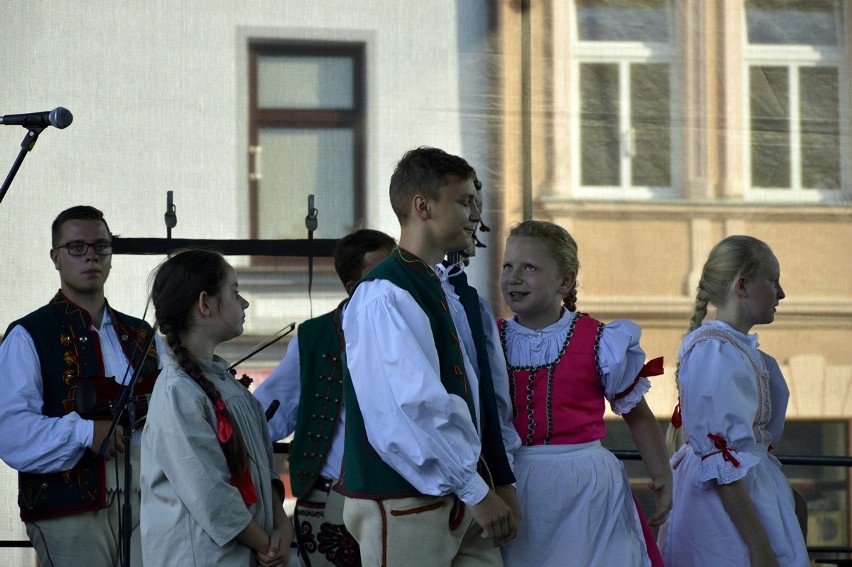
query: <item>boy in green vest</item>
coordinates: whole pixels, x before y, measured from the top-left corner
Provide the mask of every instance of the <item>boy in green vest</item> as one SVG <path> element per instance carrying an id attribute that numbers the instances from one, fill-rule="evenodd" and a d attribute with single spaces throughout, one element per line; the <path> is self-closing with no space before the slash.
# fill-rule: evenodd
<path id="1" fill-rule="evenodd" d="M 450 251 L 467 249 L 481 216 L 475 201 L 474 170 L 465 160 L 435 148 L 422 147 L 407 152 L 397 165 L 390 183 L 390 202 L 401 226 L 400 245 L 359 284 L 343 314 L 347 373 L 344 379 L 346 434 L 343 472 L 337 490 L 345 495 L 344 523 L 360 545 L 364 565 L 434 566 L 503 565 L 497 545 L 515 536 L 517 526 L 511 507 L 497 494 L 483 457 L 485 446 L 502 446 L 504 440 L 483 427 L 483 415 L 496 414 L 496 407 L 482 408 L 483 403 L 494 405 L 494 399 L 480 396 L 480 385 L 469 356 L 462 346 L 435 268 Z M 501 483 L 514 482 L 511 472 Z"/>
<path id="2" fill-rule="evenodd" d="M 342 302 L 335 310 L 304 322 L 299 326 L 296 337 L 290 342 L 284 359 L 253 393 L 266 407 L 276 399 L 282 404 L 268 423 L 271 439 L 282 439 L 294 433 L 289 452 L 289 473 L 293 492 L 297 497 L 294 518 L 296 536 L 301 564 L 313 567 L 344 567 L 361 565 L 358 545 L 342 524 L 342 496 L 330 489 L 340 476 L 344 444 L 343 395 L 343 342 L 340 316 L 343 306 Z M 396 243 L 391 236 L 376 230 L 360 229 L 338 240 L 334 253 L 335 269 L 348 294 L 365 274 L 387 257 Z"/>

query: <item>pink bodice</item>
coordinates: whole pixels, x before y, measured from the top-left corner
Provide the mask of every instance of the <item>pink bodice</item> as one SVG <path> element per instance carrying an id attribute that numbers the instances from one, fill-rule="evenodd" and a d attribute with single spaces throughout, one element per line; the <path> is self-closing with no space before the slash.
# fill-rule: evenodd
<path id="1" fill-rule="evenodd" d="M 588 442 L 601 439 L 607 434 L 604 421 L 605 397 L 598 360 L 598 348 L 604 324 L 584 314 L 579 314 L 572 322 L 561 350 L 556 359 L 546 365 L 533 367 L 508 366 L 513 410 L 513 422 L 524 445 L 573 444 Z M 498 322 L 505 353 L 505 319 Z"/>

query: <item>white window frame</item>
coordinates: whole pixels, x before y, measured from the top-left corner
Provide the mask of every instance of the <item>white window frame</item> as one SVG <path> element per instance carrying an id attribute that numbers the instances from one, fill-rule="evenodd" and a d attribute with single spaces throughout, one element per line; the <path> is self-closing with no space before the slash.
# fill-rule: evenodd
<path id="1" fill-rule="evenodd" d="M 681 109 L 680 68 L 677 60 L 678 42 L 676 5 L 672 0 L 668 0 L 670 43 L 636 42 L 581 41 L 578 32 L 576 3 L 572 1 L 570 15 L 572 24 L 568 26 L 570 39 L 571 63 L 570 111 L 573 118 L 570 129 L 572 168 L 571 182 L 574 196 L 578 198 L 613 200 L 661 200 L 682 198 L 682 192 L 676 188 L 682 186 L 683 172 L 676 150 L 681 144 L 681 131 L 676 126 Z M 619 102 L 620 124 L 630 124 L 629 67 L 633 64 L 655 64 L 664 63 L 669 65 L 670 119 L 670 171 L 671 187 L 639 186 L 631 184 L 631 133 L 623 128 L 620 136 L 621 182 L 619 186 L 583 186 L 581 174 L 581 127 L 580 66 L 586 63 L 600 63 L 617 64 L 619 72 Z"/>
<path id="2" fill-rule="evenodd" d="M 843 44 L 851 39 L 843 29 L 844 16 L 841 5 L 835 3 L 838 45 L 834 46 L 804 45 L 750 44 L 748 40 L 746 7 L 742 11 L 743 40 L 744 44 L 741 73 L 743 77 L 744 148 L 743 173 L 746 200 L 759 202 L 800 203 L 835 203 L 848 199 L 849 167 L 843 163 L 849 161 L 850 149 L 849 134 L 845 125 L 849 123 L 848 111 L 850 107 L 849 90 L 850 80 L 844 60 Z M 838 100 L 840 156 L 840 187 L 836 189 L 821 189 L 805 188 L 800 185 L 802 172 L 799 104 L 800 100 L 799 70 L 807 67 L 834 67 L 838 73 Z M 752 186 L 751 118 L 750 97 L 751 93 L 750 70 L 756 66 L 787 67 L 790 111 L 789 121 L 790 131 L 790 187 L 766 188 Z"/>

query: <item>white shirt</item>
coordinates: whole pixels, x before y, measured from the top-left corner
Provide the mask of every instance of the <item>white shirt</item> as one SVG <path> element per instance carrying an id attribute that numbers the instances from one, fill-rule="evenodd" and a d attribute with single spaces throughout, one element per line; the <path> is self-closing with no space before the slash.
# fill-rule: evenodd
<path id="1" fill-rule="evenodd" d="M 466 505 L 478 504 L 487 495 L 488 486 L 475 470 L 481 451 L 481 443 L 466 403 L 460 397 L 447 392 L 440 380 L 439 358 L 428 317 L 408 292 L 385 280 L 372 280 L 359 284 L 344 313 L 343 322 L 348 368 L 364 421 L 368 440 L 383 460 L 421 493 L 431 495 L 456 494 Z M 478 381 L 470 359 L 462 347 L 465 370 L 471 392 L 478 392 Z"/>
<path id="2" fill-rule="evenodd" d="M 0 430 L 7 433 L 0 436 L 0 457 L 9 466 L 19 471 L 43 474 L 67 470 L 75 466 L 93 440 L 94 421 L 84 419 L 75 411 L 60 417 L 43 416 L 43 386 L 40 361 L 31 336 L 21 325 L 17 325 L 8 334 L 0 345 L 0 380 L 4 384 L 0 391 Z M 100 337 L 105 376 L 114 376 L 122 385 L 132 377 L 132 370 L 127 372 L 128 362 L 108 312 L 105 308 L 100 329 L 91 327 Z M 138 445 L 140 436 L 138 430 L 133 441 Z"/>
<path id="3" fill-rule="evenodd" d="M 266 409 L 275 398 L 281 404 L 267 425 L 273 440 L 280 440 L 292 434 L 296 428 L 297 415 L 301 392 L 300 369 L 300 358 L 297 334 L 289 343 L 286 354 L 280 363 L 254 391 L 255 396 Z M 338 479 L 341 471 L 344 448 L 345 412 L 341 410 L 320 472 L 321 476 L 334 480 Z"/>
<path id="4" fill-rule="evenodd" d="M 617 320 L 605 325 L 599 341 L 598 352 L 598 363 L 601 371 L 605 397 L 614 413 L 621 415 L 630 412 L 650 389 L 650 381 L 644 377 L 636 379 L 645 362 L 645 351 L 640 347 L 641 328 L 630 320 Z M 518 323 L 515 317 L 507 321 L 505 333 L 506 355 L 511 365 L 536 367 L 549 364 L 559 357 L 572 322 L 577 314 L 564 308 L 560 319 L 548 327 L 538 330 L 529 329 Z M 629 393 L 619 398 L 631 386 Z"/>

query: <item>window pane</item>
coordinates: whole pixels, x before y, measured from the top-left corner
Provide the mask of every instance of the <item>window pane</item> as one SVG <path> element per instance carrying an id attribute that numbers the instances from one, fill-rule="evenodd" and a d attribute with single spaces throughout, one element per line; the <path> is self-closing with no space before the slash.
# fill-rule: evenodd
<path id="1" fill-rule="evenodd" d="M 618 67 L 614 64 L 580 64 L 581 103 L 581 172 L 582 184 L 588 186 L 620 186 L 619 100 Z"/>
<path id="2" fill-rule="evenodd" d="M 747 18 L 747 29 L 749 42 L 755 44 L 794 44 L 817 45 L 837 45 L 837 23 L 840 15 L 834 13 L 834 0 L 748 0 L 746 4 Z"/>
<path id="3" fill-rule="evenodd" d="M 840 170 L 839 99 L 838 72 L 836 68 L 816 67 L 804 67 L 799 69 L 800 94 L 802 186 L 806 188 L 835 189 L 840 188 Z"/>
<path id="4" fill-rule="evenodd" d="M 790 188 L 790 148 L 788 71 L 786 67 L 761 67 L 755 66 L 750 68 L 751 158 L 751 185 L 756 187 Z"/>
<path id="5" fill-rule="evenodd" d="M 349 129 L 310 129 L 260 128 L 259 139 L 262 150 L 262 177 L 259 184 L 258 203 L 258 239 L 273 239 L 305 238 L 306 233 L 304 219 L 307 213 L 307 198 L 309 194 L 315 194 L 315 206 L 319 210 L 317 236 L 321 238 L 341 237 L 350 232 L 353 222 L 354 198 L 354 132 Z"/>
<path id="6" fill-rule="evenodd" d="M 576 5 L 580 39 L 586 41 L 620 41 L 669 42 L 668 0 L 577 0 Z"/>
<path id="7" fill-rule="evenodd" d="M 815 546 L 824 545 L 849 546 L 849 468 L 840 466 L 798 465 L 784 464 L 784 471 L 792 486 L 799 491 L 808 503 L 808 544 Z M 777 455 L 826 456 L 847 455 L 849 422 L 844 421 L 810 421 L 788 420 L 785 425 L 782 439 L 776 444 L 773 452 Z"/>
<path id="8" fill-rule="evenodd" d="M 671 185 L 670 166 L 670 105 L 669 64 L 633 64 L 630 72 L 631 96 L 631 123 L 633 130 L 634 155 L 632 163 L 632 184 L 640 186 L 667 187 Z"/>
<path id="9" fill-rule="evenodd" d="M 258 56 L 258 107 L 263 108 L 318 108 L 351 109 L 354 103 L 353 88 L 353 59 L 349 57 L 311 56 Z"/>

